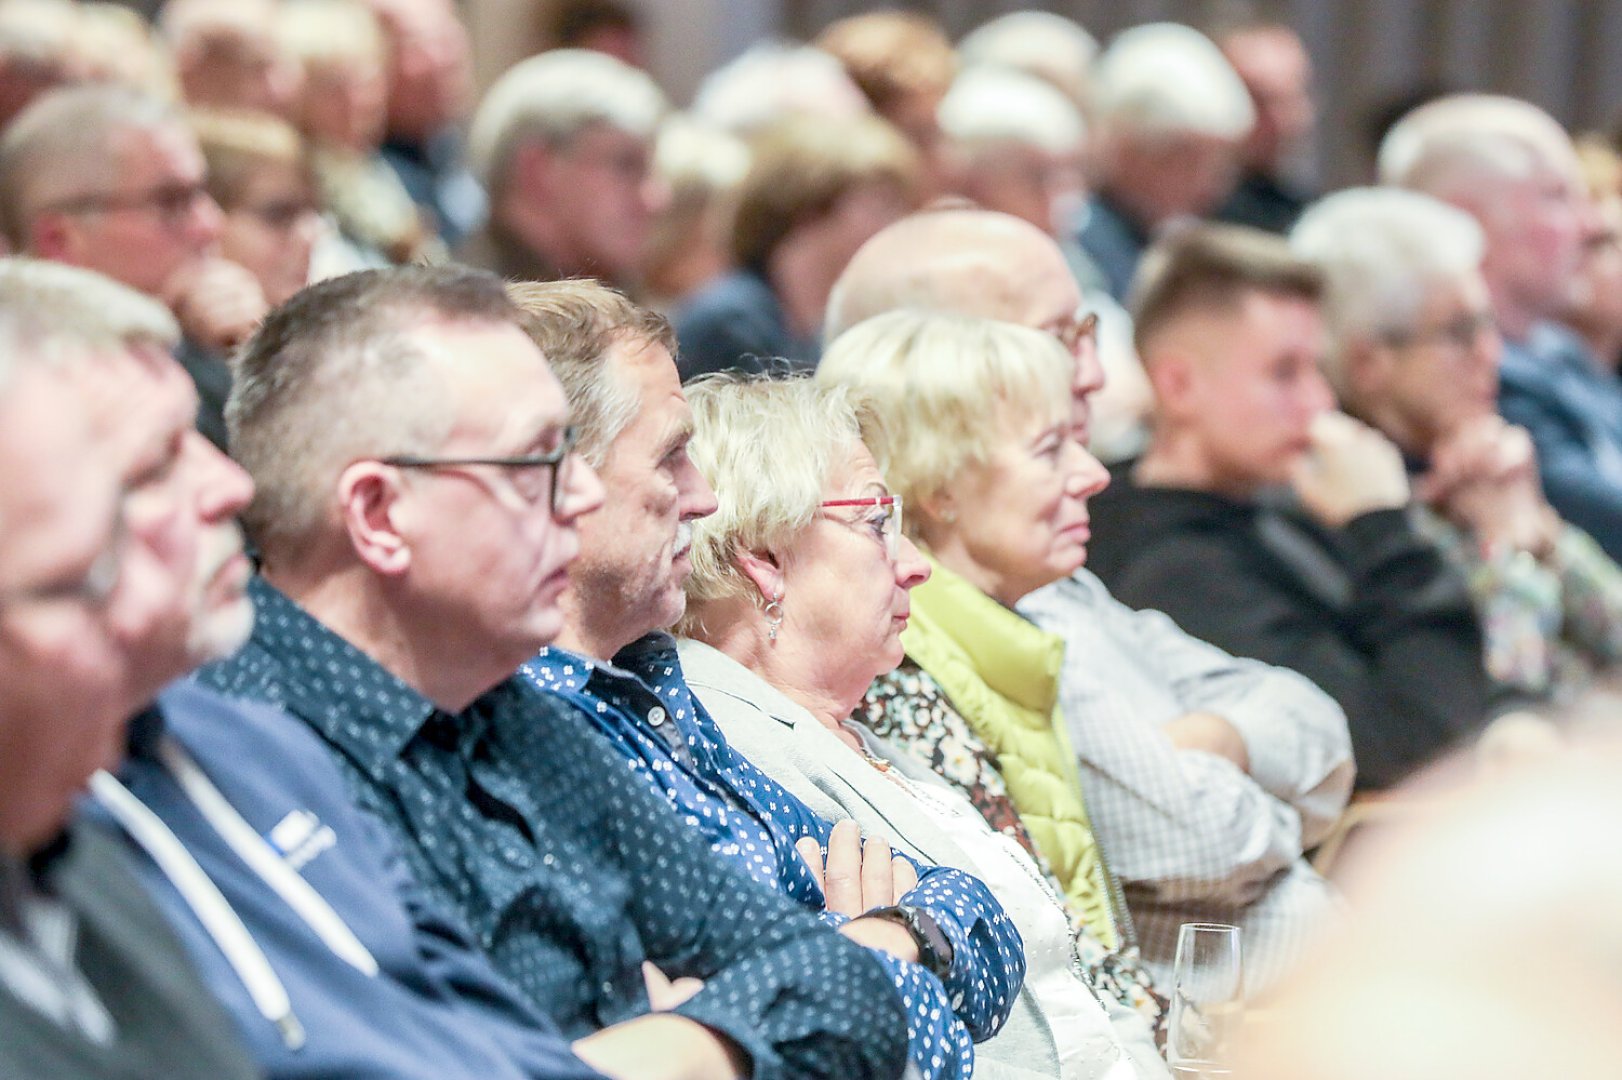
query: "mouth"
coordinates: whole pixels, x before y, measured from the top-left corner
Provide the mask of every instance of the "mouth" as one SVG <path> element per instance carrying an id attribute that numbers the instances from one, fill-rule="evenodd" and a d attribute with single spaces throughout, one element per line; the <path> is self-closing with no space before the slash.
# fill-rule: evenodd
<path id="1" fill-rule="evenodd" d="M 687 555 L 691 547 L 693 537 L 691 525 L 687 522 L 680 522 L 677 528 L 672 553 L 672 560 L 683 558 Z"/>

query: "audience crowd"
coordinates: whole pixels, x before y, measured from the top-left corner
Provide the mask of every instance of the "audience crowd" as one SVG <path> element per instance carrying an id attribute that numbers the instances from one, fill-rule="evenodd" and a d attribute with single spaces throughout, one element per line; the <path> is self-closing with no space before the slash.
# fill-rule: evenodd
<path id="1" fill-rule="evenodd" d="M 1182 926 L 1237 925 L 1254 1019 L 1236 1040 L 1245 1075 L 1305 1078 L 1586 1074 L 1612 1059 L 1616 927 L 1599 906 L 1617 895 L 1614 731 L 1622 687 L 1622 154 L 1522 100 L 1478 92 L 1440 95 L 1397 117 L 1380 144 L 1376 185 L 1323 193 L 1306 166 L 1316 132 L 1312 57 L 1288 24 L 1136 25 L 1105 44 L 1058 14 L 1015 12 L 954 41 L 927 16 L 884 11 L 837 20 L 812 42 L 760 42 L 710 75 L 682 113 L 648 72 L 641 18 L 618 0 L 554 4 L 552 42 L 474 95 L 468 34 L 455 0 L 168 0 L 153 20 L 90 0 L 0 0 L 0 1075 L 22 1079 L 879 1080 L 1169 1080 L 1168 1031 L 1191 1016 L 1177 981 Z M 1570 979 L 1583 1008 L 1564 1012 L 1527 989 Z M 1489 963 L 1515 926 L 1538 956 Z"/>

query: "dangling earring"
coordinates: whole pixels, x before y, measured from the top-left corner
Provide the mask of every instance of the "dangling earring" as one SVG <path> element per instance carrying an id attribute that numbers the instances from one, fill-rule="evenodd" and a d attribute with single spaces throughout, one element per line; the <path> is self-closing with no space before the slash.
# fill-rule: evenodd
<path id="1" fill-rule="evenodd" d="M 770 600 L 764 607 L 764 613 L 768 623 L 768 640 L 774 643 L 777 639 L 784 620 L 784 613 L 780 596 Z"/>

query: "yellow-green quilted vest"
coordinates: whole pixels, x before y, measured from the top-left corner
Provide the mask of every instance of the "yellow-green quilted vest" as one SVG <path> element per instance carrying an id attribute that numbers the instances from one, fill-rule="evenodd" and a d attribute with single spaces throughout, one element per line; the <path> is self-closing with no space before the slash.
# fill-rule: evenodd
<path id="1" fill-rule="evenodd" d="M 967 723 L 997 756 L 997 763 L 1028 832 L 1065 889 L 1067 901 L 1103 943 L 1112 948 L 1119 946 L 1101 854 L 1091 829 L 1072 749 L 1057 702 L 1065 642 L 1007 609 L 931 558 L 932 578 L 912 591 L 912 620 L 901 639 L 910 658 L 938 682 Z"/>

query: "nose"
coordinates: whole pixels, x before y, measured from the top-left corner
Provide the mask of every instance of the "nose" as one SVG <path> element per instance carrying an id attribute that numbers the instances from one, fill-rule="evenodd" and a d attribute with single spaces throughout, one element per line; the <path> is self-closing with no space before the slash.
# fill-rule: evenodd
<path id="1" fill-rule="evenodd" d="M 600 508 L 605 500 L 606 490 L 594 468 L 577 455 L 571 455 L 562 466 L 565 470 L 565 496 L 560 507 L 554 514 L 554 520 L 561 524 L 571 524 L 580 518 Z"/>
<path id="2" fill-rule="evenodd" d="M 196 245 L 201 248 L 209 248 L 216 244 L 223 229 L 224 217 L 223 212 L 213 197 L 205 192 L 200 194 L 193 204 L 192 212 L 188 222 L 188 229 Z"/>
<path id="3" fill-rule="evenodd" d="M 928 580 L 932 573 L 931 565 L 911 540 L 903 535 L 900 541 L 896 563 L 896 581 L 898 586 L 909 591 Z"/>
<path id="4" fill-rule="evenodd" d="M 718 507 L 718 501 L 713 489 L 708 481 L 691 461 L 684 456 L 684 464 L 678 476 L 680 519 L 686 521 L 707 517 L 714 513 Z"/>
<path id="5" fill-rule="evenodd" d="M 1110 484 L 1110 475 L 1104 465 L 1078 442 L 1073 439 L 1067 439 L 1067 446 L 1073 448 L 1073 467 L 1067 476 L 1066 489 L 1068 493 L 1085 500 L 1102 492 Z"/>
<path id="6" fill-rule="evenodd" d="M 199 516 L 208 524 L 216 524 L 235 518 L 247 507 L 253 497 L 254 485 L 248 473 L 232 459 L 223 454 L 197 432 L 187 434 L 188 452 L 198 455 L 206 464 L 204 471 L 207 478 L 201 483 L 198 499 Z"/>

